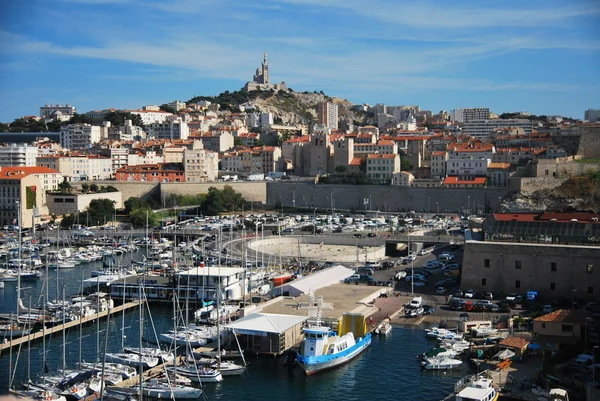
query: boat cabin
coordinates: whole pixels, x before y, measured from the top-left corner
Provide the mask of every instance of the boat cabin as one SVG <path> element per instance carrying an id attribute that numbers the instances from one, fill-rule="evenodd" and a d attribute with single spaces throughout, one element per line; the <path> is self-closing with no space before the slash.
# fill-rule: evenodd
<path id="1" fill-rule="evenodd" d="M 337 352 L 327 346 L 328 342 L 328 338 L 331 332 L 330 327 L 311 327 L 303 329 L 304 335 L 305 338 L 301 348 L 301 355 L 306 356 L 320 356 L 329 353 Z M 334 342 L 329 346 L 333 345 L 335 347 L 336 343 Z"/>

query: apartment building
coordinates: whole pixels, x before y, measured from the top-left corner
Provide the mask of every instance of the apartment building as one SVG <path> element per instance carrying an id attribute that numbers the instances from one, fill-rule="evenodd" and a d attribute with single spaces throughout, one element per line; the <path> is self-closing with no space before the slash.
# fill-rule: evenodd
<path id="1" fill-rule="evenodd" d="M 60 137 L 60 142 L 62 147 L 71 150 L 81 150 L 90 148 L 102 139 L 108 137 L 105 134 L 108 128 L 107 127 L 95 126 L 88 124 L 70 124 L 65 126 L 61 126 Z"/>
<path id="2" fill-rule="evenodd" d="M 129 110 L 128 112 L 139 115 L 141 117 L 143 125 L 146 126 L 156 123 L 164 123 L 168 117 L 174 114 L 160 110 Z"/>
<path id="3" fill-rule="evenodd" d="M 448 157 L 448 153 L 445 151 L 439 151 L 435 152 L 432 152 L 431 161 L 431 178 L 443 178 L 446 176 L 446 172 Z"/>
<path id="4" fill-rule="evenodd" d="M 391 140 L 380 140 L 376 143 L 354 143 L 354 154 L 357 156 L 379 153 L 380 154 L 398 154 L 398 148 L 397 143 Z"/>
<path id="5" fill-rule="evenodd" d="M 176 163 L 173 164 L 165 163 L 160 164 L 150 165 L 151 164 L 144 165 L 128 166 L 121 168 L 116 172 L 115 177 L 117 181 L 159 182 L 185 182 L 185 172 L 182 164 Z"/>
<path id="6" fill-rule="evenodd" d="M 173 121 L 157 122 L 146 125 L 146 128 L 148 137 L 155 139 L 180 140 L 184 140 L 188 138 L 190 133 L 189 128 L 187 122 L 180 119 L 177 119 Z"/>
<path id="7" fill-rule="evenodd" d="M 491 163 L 491 159 L 481 158 L 477 158 L 470 156 L 458 158 L 449 158 L 446 162 L 446 172 L 447 176 L 456 176 L 465 179 L 483 176 L 487 176 L 488 165 Z"/>
<path id="8" fill-rule="evenodd" d="M 477 120 L 490 120 L 490 112 L 489 108 L 477 107 L 479 108 L 460 108 L 452 110 L 451 115 L 451 119 L 458 122 L 462 123 Z"/>
<path id="9" fill-rule="evenodd" d="M 37 158 L 37 165 L 56 170 L 68 181 L 73 181 L 106 180 L 111 179 L 113 175 L 112 164 L 112 159 L 108 157 L 89 155 L 51 155 L 47 156 L 41 156 Z"/>
<path id="10" fill-rule="evenodd" d="M 533 130 L 533 125 L 531 121 L 526 119 L 485 119 L 481 120 L 473 120 L 465 122 L 461 125 L 461 128 L 464 133 L 472 137 L 479 139 L 487 139 L 494 130 L 512 128 L 522 128 L 525 135 L 531 135 Z"/>
<path id="11" fill-rule="evenodd" d="M 596 122 L 600 120 L 600 109 L 589 109 L 585 111 L 584 116 L 584 120 L 591 122 Z"/>
<path id="12" fill-rule="evenodd" d="M 216 152 L 224 152 L 234 147 L 234 138 L 232 134 L 226 131 L 224 131 L 218 135 L 213 135 L 207 134 L 203 135 L 198 138 L 202 143 L 204 149 Z"/>
<path id="13" fill-rule="evenodd" d="M 64 105 L 58 104 L 46 104 L 40 108 L 40 117 L 45 119 L 50 118 L 56 118 L 62 121 L 68 121 L 77 111 L 76 107 L 69 104 Z"/>
<path id="14" fill-rule="evenodd" d="M 59 183 L 63 181 L 59 172 L 48 168 L 35 166 L 33 167 L 0 167 L 0 225 L 16 225 L 20 222 L 21 227 L 28 228 L 39 222 L 41 216 L 48 213 L 46 202 L 46 191 L 57 189 Z"/>
<path id="15" fill-rule="evenodd" d="M 400 172 L 400 156 L 396 154 L 368 154 L 366 161 L 366 173 L 368 178 L 373 182 L 383 184 L 391 184 L 394 175 Z"/>
<path id="16" fill-rule="evenodd" d="M 120 126 L 110 127 L 108 129 L 108 139 L 112 140 L 125 141 L 137 141 L 142 140 L 146 138 L 146 133 L 143 128 L 138 126 L 134 126 L 131 120 L 125 120 L 124 125 Z"/>
<path id="17" fill-rule="evenodd" d="M 332 130 L 338 130 L 338 105 L 332 103 L 326 102 L 322 102 L 317 105 L 317 112 L 318 124 Z"/>
<path id="18" fill-rule="evenodd" d="M 0 166 L 36 166 L 36 160 L 38 152 L 37 147 L 24 144 L 11 143 L 0 147 Z"/>
<path id="19" fill-rule="evenodd" d="M 167 106 L 177 111 L 179 111 L 186 108 L 186 103 L 178 100 L 175 100 L 167 104 Z"/>
<path id="20" fill-rule="evenodd" d="M 219 162 L 218 153 L 201 149 L 185 149 L 184 154 L 183 162 L 186 182 L 209 182 L 216 181 L 218 177 L 218 164 Z"/>
<path id="21" fill-rule="evenodd" d="M 227 152 L 222 155 L 221 160 L 221 166 L 223 170 L 249 174 L 258 173 L 266 173 L 278 171 L 278 166 L 282 159 L 282 152 L 280 147 L 256 147 L 251 149 L 245 149 L 233 152 Z"/>

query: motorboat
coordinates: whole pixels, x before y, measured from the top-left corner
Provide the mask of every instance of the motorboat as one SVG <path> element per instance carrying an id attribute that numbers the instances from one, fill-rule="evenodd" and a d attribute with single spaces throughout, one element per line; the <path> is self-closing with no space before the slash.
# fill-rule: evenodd
<path id="1" fill-rule="evenodd" d="M 137 375 L 137 370 L 133 367 L 117 363 L 113 363 L 105 362 L 104 367 L 105 372 L 115 372 L 121 375 L 125 379 L 130 379 Z M 91 363 L 81 363 L 79 368 L 91 371 L 95 371 L 97 372 L 102 370 L 102 364 L 98 363 L 95 364 Z"/>
<path id="2" fill-rule="evenodd" d="M 453 358 L 460 354 L 460 351 L 452 350 L 454 349 L 438 348 L 434 348 L 420 355 L 420 358 L 423 359 L 435 357 L 444 357 Z"/>
<path id="3" fill-rule="evenodd" d="M 158 339 L 162 342 L 170 344 L 173 343 L 178 346 L 184 345 L 188 345 L 194 348 L 205 346 L 209 342 L 206 338 L 199 335 L 191 331 L 183 331 L 175 332 L 171 329 L 169 332 L 160 334 Z"/>
<path id="4" fill-rule="evenodd" d="M 426 337 L 433 338 L 437 338 L 442 337 L 451 332 L 450 330 L 442 328 L 434 327 L 432 328 L 427 328 L 425 329 L 425 333 Z"/>
<path id="5" fill-rule="evenodd" d="M 455 401 L 497 401 L 499 397 L 499 392 L 493 385 L 493 383 L 491 379 L 482 375 L 477 375 L 475 376 L 468 377 L 460 381 L 457 385 L 457 391 L 455 395 Z"/>
<path id="6" fill-rule="evenodd" d="M 105 356 L 106 361 L 114 363 L 117 363 L 129 366 L 136 367 L 140 366 L 144 369 L 155 367 L 159 363 L 159 359 L 156 357 L 151 357 L 143 355 L 124 352 L 120 353 L 106 353 Z"/>
<path id="7" fill-rule="evenodd" d="M 480 328 L 472 329 L 473 334 L 477 337 L 488 337 L 497 334 L 498 330 L 490 327 L 478 327 Z"/>
<path id="8" fill-rule="evenodd" d="M 328 327 L 318 325 L 310 326 L 303 329 L 305 337 L 296 356 L 296 361 L 306 374 L 310 375 L 321 371 L 339 366 L 349 362 L 357 356 L 363 351 L 368 348 L 371 343 L 371 333 L 367 333 L 362 337 L 355 339 L 351 331 L 340 336 Z"/>
<path id="9" fill-rule="evenodd" d="M 375 333 L 381 336 L 386 336 L 386 337 L 391 334 L 392 328 L 392 327 L 389 320 L 388 319 L 384 319 L 377 327 L 375 330 Z"/>
<path id="10" fill-rule="evenodd" d="M 247 368 L 245 366 L 236 364 L 230 361 L 219 361 L 209 367 L 217 370 L 224 376 L 237 376 L 243 374 Z"/>
<path id="11" fill-rule="evenodd" d="M 448 357 L 439 357 L 435 357 L 425 358 L 422 362 L 423 368 L 427 370 L 445 370 L 452 369 L 457 366 L 461 365 L 463 362 L 459 360 Z"/>

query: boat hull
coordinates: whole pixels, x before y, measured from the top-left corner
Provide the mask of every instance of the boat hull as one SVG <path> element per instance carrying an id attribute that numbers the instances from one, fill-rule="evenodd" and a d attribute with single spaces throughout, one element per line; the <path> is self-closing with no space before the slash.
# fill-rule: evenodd
<path id="1" fill-rule="evenodd" d="M 371 343 L 372 335 L 368 333 L 351 347 L 339 353 L 328 355 L 323 355 L 315 357 L 305 357 L 298 354 L 296 360 L 297 364 L 302 368 L 306 375 L 311 375 L 326 370 L 332 369 L 347 363 L 353 359 L 366 349 L 368 348 Z"/>

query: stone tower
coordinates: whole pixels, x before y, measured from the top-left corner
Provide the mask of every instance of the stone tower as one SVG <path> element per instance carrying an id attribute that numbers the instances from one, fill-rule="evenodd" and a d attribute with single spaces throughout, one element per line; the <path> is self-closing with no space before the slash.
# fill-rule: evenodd
<path id="1" fill-rule="evenodd" d="M 261 83 L 268 84 L 269 84 L 269 66 L 267 58 L 267 54 L 265 51 L 264 55 L 264 59 L 262 65 L 262 76 L 263 82 Z"/>

